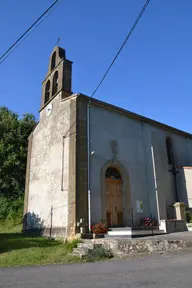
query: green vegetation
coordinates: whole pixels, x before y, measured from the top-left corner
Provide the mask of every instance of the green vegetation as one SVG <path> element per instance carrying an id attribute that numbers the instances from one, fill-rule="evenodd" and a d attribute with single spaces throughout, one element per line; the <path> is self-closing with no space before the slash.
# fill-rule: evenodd
<path id="1" fill-rule="evenodd" d="M 0 236 L 2 232 L 3 233 L 21 233 L 22 231 L 22 226 L 21 224 L 15 225 L 14 225 L 11 223 L 7 221 L 1 221 L 0 224 Z M 1 241 L 0 243 L 0 250 L 1 248 Z"/>
<path id="2" fill-rule="evenodd" d="M 187 223 L 192 223 L 192 212 L 191 211 L 187 211 L 185 212 L 186 214 L 186 219 Z"/>
<path id="3" fill-rule="evenodd" d="M 100 246 L 101 247 L 96 247 L 93 249 L 89 250 L 87 255 L 83 257 L 84 261 L 89 262 L 102 261 L 113 258 L 114 256 L 111 250 L 105 249 L 104 247 Z"/>
<path id="4" fill-rule="evenodd" d="M 0 176 L 0 195 L 5 197 L 6 200 L 14 201 L 23 196 L 25 183 L 25 176 L 27 153 L 28 141 L 28 137 L 36 123 L 34 116 L 30 114 L 25 114 L 21 119 L 17 114 L 12 112 L 5 107 L 0 107 Z"/>
<path id="5" fill-rule="evenodd" d="M 2 226 L 4 230 L 5 228 L 9 230 L 14 227 L 17 226 L 21 225 L 23 217 L 23 197 L 16 200 L 12 202 L 10 200 L 3 196 L 0 196 L 0 231 Z"/>
<path id="6" fill-rule="evenodd" d="M 25 185 L 25 174 L 27 157 L 28 137 L 36 123 L 34 116 L 30 114 L 26 114 L 19 118 L 19 116 L 5 107 L 0 107 L 0 222 L 5 222 L 6 226 L 11 226 L 20 224 L 22 220 L 23 210 L 24 189 Z"/>
<path id="7" fill-rule="evenodd" d="M 27 266 L 36 265 L 61 264 L 87 262 L 102 261 L 107 260 L 113 258 L 113 254 L 111 250 L 108 250 L 102 247 L 96 247 L 88 252 L 88 255 L 81 259 L 72 255 L 73 248 L 76 248 L 78 243 L 77 239 L 69 241 L 64 242 L 43 237 L 36 234 L 21 233 L 22 228 L 21 225 L 19 225 L 12 227 L 9 225 L 5 227 L 3 223 L 0 223 L 0 267 Z"/>
<path id="8" fill-rule="evenodd" d="M 3 231 L 4 227 L 0 226 L 0 267 L 22 266 L 33 265 L 41 265 L 61 263 L 69 263 L 80 262 L 80 259 L 71 255 L 73 248 L 77 246 L 77 239 L 70 242 L 68 241 L 64 243 L 60 241 L 53 240 L 36 235 L 32 235 L 21 233 L 21 226 L 16 226 L 9 230 L 7 229 Z"/>

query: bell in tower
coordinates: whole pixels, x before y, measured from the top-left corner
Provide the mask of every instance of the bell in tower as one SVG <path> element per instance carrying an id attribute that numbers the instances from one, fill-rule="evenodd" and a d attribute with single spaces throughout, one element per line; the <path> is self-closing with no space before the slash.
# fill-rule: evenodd
<path id="1" fill-rule="evenodd" d="M 50 58 L 48 72 L 45 79 L 42 84 L 42 94 L 41 109 L 43 109 L 57 94 L 61 92 L 61 99 L 63 99 L 71 95 L 72 93 L 71 89 L 72 75 L 72 63 L 71 61 L 66 59 L 66 54 L 64 49 L 57 46 L 53 49 L 53 51 Z"/>

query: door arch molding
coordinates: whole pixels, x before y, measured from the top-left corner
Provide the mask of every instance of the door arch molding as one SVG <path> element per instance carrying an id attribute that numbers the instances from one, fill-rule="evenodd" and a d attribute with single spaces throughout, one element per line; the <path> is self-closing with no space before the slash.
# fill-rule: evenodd
<path id="1" fill-rule="evenodd" d="M 130 184 L 130 180 L 129 175 L 127 171 L 123 165 L 117 160 L 112 159 L 112 160 L 107 161 L 103 166 L 101 170 L 101 213 L 102 219 L 106 219 L 106 206 L 105 187 L 105 175 L 108 168 L 111 167 L 118 168 L 116 169 L 120 172 L 122 179 L 122 191 L 123 195 L 122 197 L 124 214 L 123 212 L 124 218 L 124 223 L 125 227 L 130 225 L 132 220 L 130 216 L 130 208 L 132 207 L 131 202 Z"/>

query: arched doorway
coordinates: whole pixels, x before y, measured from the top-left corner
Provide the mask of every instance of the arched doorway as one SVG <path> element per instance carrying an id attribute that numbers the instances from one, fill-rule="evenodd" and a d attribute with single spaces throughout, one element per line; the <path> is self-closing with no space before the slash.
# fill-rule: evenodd
<path id="1" fill-rule="evenodd" d="M 123 216 L 123 183 L 122 176 L 119 170 L 114 166 L 109 166 L 111 167 L 108 167 L 105 173 L 105 200 L 106 208 L 105 206 L 106 211 L 106 215 L 107 223 L 109 227 L 122 226 L 124 225 Z"/>

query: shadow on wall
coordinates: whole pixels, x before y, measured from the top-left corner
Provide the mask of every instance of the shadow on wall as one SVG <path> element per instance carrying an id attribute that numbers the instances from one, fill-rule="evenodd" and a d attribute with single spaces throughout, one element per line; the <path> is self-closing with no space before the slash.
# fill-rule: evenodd
<path id="1" fill-rule="evenodd" d="M 44 230 L 45 226 L 44 227 L 44 222 L 39 216 L 33 212 L 29 212 L 25 214 L 23 220 L 23 232 L 27 232 L 34 233 L 37 235 L 43 235 Z"/>
<path id="2" fill-rule="evenodd" d="M 173 206 L 175 202 L 169 205 L 166 205 L 167 217 L 167 219 L 170 219 L 168 220 L 172 219 L 176 219 L 176 215 L 174 206 Z"/>
<path id="3" fill-rule="evenodd" d="M 176 202 L 181 202 L 185 203 L 185 206 L 186 210 L 190 210 L 189 207 L 189 192 L 187 186 L 188 179 L 186 179 L 185 170 L 184 172 L 184 167 L 175 167 L 175 178 L 176 184 L 175 182 L 176 188 L 175 194 L 177 191 L 177 198 L 178 198 Z M 172 219 L 176 219 L 175 207 L 172 205 L 176 204 L 174 203 L 171 204 L 166 206 L 167 214 L 167 218 L 168 220 Z"/>
<path id="4" fill-rule="evenodd" d="M 0 233 L 0 255 L 3 253 L 10 252 L 14 250 L 18 250 L 30 248 L 34 247 L 35 248 L 40 248 L 53 247 L 57 246 L 61 244 L 59 241 L 54 240 L 54 241 L 48 238 L 42 237 L 37 236 L 39 235 L 24 233 Z"/>

